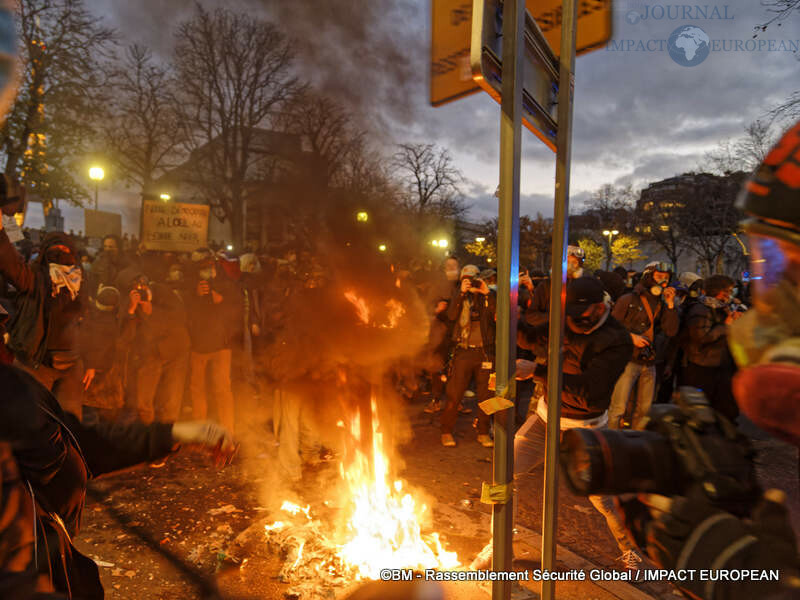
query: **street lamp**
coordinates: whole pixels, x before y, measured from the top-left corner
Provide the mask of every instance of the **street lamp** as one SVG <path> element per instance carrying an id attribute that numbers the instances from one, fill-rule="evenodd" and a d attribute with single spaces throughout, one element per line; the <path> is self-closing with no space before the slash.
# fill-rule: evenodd
<path id="1" fill-rule="evenodd" d="M 92 166 L 89 170 L 89 178 L 95 182 L 95 210 L 99 210 L 98 209 L 99 182 L 104 179 L 105 172 L 103 168 L 99 166 Z"/>
<path id="2" fill-rule="evenodd" d="M 166 202 L 170 200 L 171 199 L 171 195 L 167 193 L 161 193 L 159 197 L 162 201 Z"/>
<path id="3" fill-rule="evenodd" d="M 448 246 L 448 240 L 444 239 L 440 239 L 438 242 L 438 246 L 441 248 L 447 248 Z"/>
<path id="4" fill-rule="evenodd" d="M 481 243 L 485 242 L 486 238 L 484 237 L 476 237 L 474 242 Z"/>
<path id="5" fill-rule="evenodd" d="M 604 230 L 602 234 L 608 238 L 608 248 L 606 265 L 606 269 L 610 268 L 611 257 L 611 253 L 612 243 L 613 237 L 619 234 L 619 231 L 615 229 L 611 230 Z"/>
<path id="6" fill-rule="evenodd" d="M 386 244 L 381 244 L 377 247 L 380 252 L 384 252 L 388 249 L 387 248 Z"/>
<path id="7" fill-rule="evenodd" d="M 439 241 L 437 240 L 432 240 L 431 243 L 434 247 L 439 247 Z"/>
<path id="8" fill-rule="evenodd" d="M 356 216 L 357 221 L 363 223 L 368 221 L 369 216 L 367 212 L 365 211 L 359 211 Z"/>

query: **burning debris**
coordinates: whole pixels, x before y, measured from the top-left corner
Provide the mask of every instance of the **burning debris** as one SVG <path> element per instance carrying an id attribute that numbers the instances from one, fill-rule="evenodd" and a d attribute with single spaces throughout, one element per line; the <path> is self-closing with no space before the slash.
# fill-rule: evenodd
<path id="1" fill-rule="evenodd" d="M 310 506 L 303 507 L 287 501 L 281 507 L 282 516 L 279 520 L 265 526 L 267 543 L 285 559 L 279 576 L 282 581 L 293 584 L 289 594 L 304 598 L 333 598 L 335 590 L 365 579 L 378 579 L 380 570 L 387 568 L 418 569 L 434 568 L 451 569 L 461 565 L 455 553 L 445 550 L 437 533 L 423 534 L 422 527 L 429 510 L 425 504 L 419 504 L 399 479 L 392 482 L 392 475 L 377 417 L 377 406 L 374 396 L 371 401 L 371 446 L 365 449 L 361 439 L 361 425 L 358 413 L 350 424 L 352 459 L 340 463 L 340 474 L 346 490 L 343 522 L 337 527 L 313 516 Z"/>

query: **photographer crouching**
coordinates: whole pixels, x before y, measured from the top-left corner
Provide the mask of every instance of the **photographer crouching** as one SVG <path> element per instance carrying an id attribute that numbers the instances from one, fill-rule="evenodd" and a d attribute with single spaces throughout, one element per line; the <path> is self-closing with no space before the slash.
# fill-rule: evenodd
<path id="1" fill-rule="evenodd" d="M 752 446 L 728 419 L 713 410 L 701 391 L 683 387 L 675 404 L 653 407 L 645 432 L 592 432 L 573 430 L 565 432 L 562 459 L 570 487 L 582 494 L 640 494 L 634 499 L 622 501 L 629 530 L 651 558 L 663 569 L 695 571 L 697 575 L 679 584 L 682 591 L 693 599 L 800 598 L 800 566 L 795 538 L 785 505 L 786 494 L 780 490 L 761 491 L 755 476 Z M 730 349 L 740 369 L 733 379 L 734 395 L 742 413 L 765 430 L 800 447 L 800 411 L 796 408 L 800 387 L 800 163 L 800 121 L 772 149 L 740 195 L 739 204 L 748 217 L 741 224 L 748 237 L 752 260 L 754 309 L 727 325 Z"/>

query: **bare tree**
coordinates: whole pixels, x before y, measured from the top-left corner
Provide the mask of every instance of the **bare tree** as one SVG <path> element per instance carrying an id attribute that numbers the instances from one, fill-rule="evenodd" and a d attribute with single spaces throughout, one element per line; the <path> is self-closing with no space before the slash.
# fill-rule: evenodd
<path id="1" fill-rule="evenodd" d="M 153 193 L 152 184 L 157 177 L 176 165 L 181 145 L 181 128 L 178 122 L 173 99 L 172 80 L 168 69 L 155 63 L 149 50 L 141 46 L 134 45 L 127 48 L 124 62 L 116 75 L 115 93 L 111 103 L 111 118 L 104 134 L 104 142 L 112 161 L 126 179 L 140 187 L 143 195 Z"/>
<path id="2" fill-rule="evenodd" d="M 419 216 L 430 215 L 447 218 L 461 216 L 466 210 L 461 199 L 461 186 L 464 181 L 463 175 L 454 164 L 448 151 L 431 144 L 401 144 L 391 163 L 405 191 L 404 203 L 407 209 Z"/>
<path id="3" fill-rule="evenodd" d="M 289 106 L 284 117 L 287 131 L 301 136 L 312 154 L 315 176 L 324 187 L 341 184 L 348 161 L 352 161 L 362 151 L 365 134 L 354 126 L 351 115 L 339 104 L 330 98 L 313 92 L 307 92 Z"/>
<path id="4" fill-rule="evenodd" d="M 762 5 L 767 8 L 767 12 L 772 16 L 766 21 L 756 26 L 755 29 L 758 32 L 765 32 L 769 26 L 777 22 L 778 26 L 794 12 L 800 10 L 800 0 L 762 0 Z"/>
<path id="5" fill-rule="evenodd" d="M 18 4 L 18 30 L 22 72 L 19 92 L 0 134 L 0 151 L 6 156 L 5 173 L 14 176 L 20 175 L 31 191 L 40 198 L 48 211 L 53 199 L 62 198 L 77 204 L 89 196 L 72 174 L 79 170 L 75 161 L 84 156 L 102 118 L 103 96 L 107 79 L 103 64 L 115 35 L 112 30 L 102 26 L 101 21 L 86 10 L 83 0 L 21 0 Z"/>
<path id="6" fill-rule="evenodd" d="M 733 235 L 737 233 L 741 214 L 735 205 L 735 201 L 746 175 L 742 171 L 726 177 L 717 177 L 713 175 L 703 174 L 696 176 L 694 190 L 686 199 L 683 207 L 674 216 L 686 247 L 694 251 L 706 264 L 709 274 L 722 269 L 721 264 L 730 245 L 737 243 Z"/>
<path id="7" fill-rule="evenodd" d="M 739 171 L 751 172 L 762 162 L 777 139 L 770 122 L 756 120 L 745 127 L 745 134 L 734 140 L 725 140 L 719 143 L 716 149 L 706 154 L 701 170 L 707 170 L 720 175 L 727 175 Z"/>
<path id="8" fill-rule="evenodd" d="M 291 44 L 275 25 L 243 13 L 235 13 L 221 8 L 210 14 L 198 5 L 194 17 L 180 26 L 176 34 L 175 63 L 178 91 L 177 96 L 180 121 L 194 168 L 194 180 L 199 193 L 206 199 L 219 218 L 230 221 L 235 245 L 243 246 L 246 203 L 249 186 L 257 184 L 253 178 L 264 155 L 265 128 L 270 127 L 284 104 L 298 93 L 302 87 L 290 71 L 293 54 Z"/>

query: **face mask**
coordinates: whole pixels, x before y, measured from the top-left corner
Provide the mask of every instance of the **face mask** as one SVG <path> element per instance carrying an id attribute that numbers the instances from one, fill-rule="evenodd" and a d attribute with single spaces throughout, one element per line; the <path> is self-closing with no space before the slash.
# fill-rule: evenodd
<path id="1" fill-rule="evenodd" d="M 650 292 L 652 295 L 657 297 L 661 295 L 663 291 L 661 286 L 659 285 L 655 285 L 650 288 Z"/>
<path id="2" fill-rule="evenodd" d="M 583 273 L 583 267 L 579 266 L 568 265 L 567 272 L 568 277 L 575 279 L 582 277 Z"/>
<path id="3" fill-rule="evenodd" d="M 699 296 L 699 292 L 695 290 L 691 290 L 689 293 L 689 296 L 693 298 L 697 298 Z"/>
<path id="4" fill-rule="evenodd" d="M 199 275 L 200 279 L 205 280 L 209 280 L 215 278 L 215 270 L 212 266 L 211 268 L 207 268 L 199 270 Z"/>
<path id="5" fill-rule="evenodd" d="M 82 273 L 80 268 L 74 265 L 62 265 L 54 263 L 50 263 L 49 267 L 52 286 L 52 293 L 53 297 L 57 296 L 64 287 L 69 291 L 72 301 L 77 298 L 81 285 L 82 277 Z"/>
<path id="6" fill-rule="evenodd" d="M 735 297 L 738 295 L 739 291 L 738 287 L 734 287 L 731 293 L 732 298 L 733 297 Z"/>
<path id="7" fill-rule="evenodd" d="M 497 285 L 495 284 L 492 284 L 488 285 L 488 287 L 489 289 L 496 292 L 497 290 Z"/>
<path id="8" fill-rule="evenodd" d="M 605 323 L 611 310 L 606 306 L 604 310 L 598 314 L 594 314 L 586 316 L 570 317 L 569 316 L 570 328 L 577 333 L 587 335 L 597 329 Z"/>
<path id="9" fill-rule="evenodd" d="M 447 270 L 445 271 L 446 277 L 448 281 L 454 281 L 458 280 L 459 274 L 459 270 L 455 269 L 457 270 Z"/>

